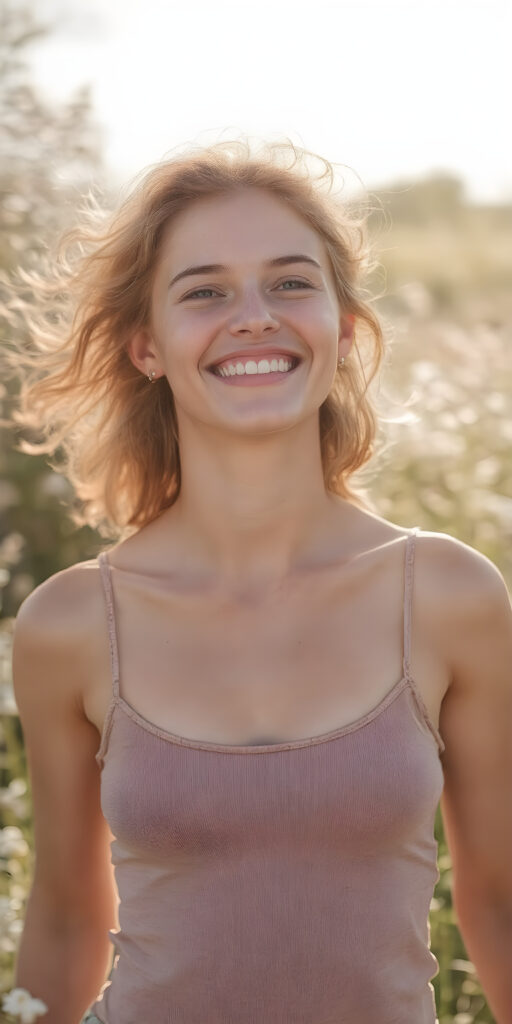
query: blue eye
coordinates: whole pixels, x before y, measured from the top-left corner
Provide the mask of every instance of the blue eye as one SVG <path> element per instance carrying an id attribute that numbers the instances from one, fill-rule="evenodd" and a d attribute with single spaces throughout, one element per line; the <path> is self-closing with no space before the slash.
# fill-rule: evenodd
<path id="1" fill-rule="evenodd" d="M 200 288 L 186 294 L 183 298 L 185 299 L 196 298 L 200 298 L 205 296 L 205 292 L 211 295 L 218 295 L 220 294 L 213 289 L 205 287 L 206 288 Z M 297 279 L 288 279 L 276 287 L 280 288 L 284 285 L 289 284 L 299 285 L 300 288 L 311 288 L 312 286 L 307 282 Z M 290 290 L 289 288 L 284 290 Z"/>
<path id="2" fill-rule="evenodd" d="M 201 288 L 191 292 L 184 296 L 185 299 L 190 298 L 197 297 L 200 293 L 209 292 L 213 294 L 218 294 L 213 289 L 207 288 Z"/>
<path id="3" fill-rule="evenodd" d="M 302 281 L 299 279 L 288 279 L 282 283 L 277 287 L 280 287 L 285 284 L 298 284 L 302 288 L 308 288 L 313 287 L 309 283 Z"/>

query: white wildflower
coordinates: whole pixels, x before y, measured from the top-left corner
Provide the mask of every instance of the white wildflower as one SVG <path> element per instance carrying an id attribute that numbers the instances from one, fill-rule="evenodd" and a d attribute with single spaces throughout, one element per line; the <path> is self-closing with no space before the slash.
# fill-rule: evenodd
<path id="1" fill-rule="evenodd" d="M 42 1000 L 33 998 L 27 990 L 22 988 L 15 988 L 5 995 L 4 994 L 2 1007 L 4 1011 L 11 1014 L 20 1019 L 21 1024 L 34 1024 L 36 1018 L 45 1014 L 49 1009 Z"/>
<path id="2" fill-rule="evenodd" d="M 27 791 L 27 785 L 24 779 L 12 779 L 6 788 L 0 787 L 0 806 L 12 811 L 20 817 L 25 815 L 27 804 L 24 798 Z M 1 651 L 0 653 L 0 662 L 1 660 Z"/>
<path id="3" fill-rule="evenodd" d="M 27 843 L 23 837 L 21 830 L 16 826 L 7 826 L 0 830 L 0 857 L 24 856 L 30 851 Z"/>

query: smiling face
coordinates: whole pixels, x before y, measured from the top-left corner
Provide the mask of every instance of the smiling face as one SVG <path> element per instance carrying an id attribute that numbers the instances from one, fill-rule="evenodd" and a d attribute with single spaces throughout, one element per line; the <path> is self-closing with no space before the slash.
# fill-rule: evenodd
<path id="1" fill-rule="evenodd" d="M 173 391 L 178 419 L 188 416 L 205 423 L 249 431 L 256 429 L 272 430 L 317 411 L 331 389 L 339 356 L 346 355 L 351 345 L 352 324 L 341 316 L 331 267 L 322 239 L 292 207 L 263 189 L 247 188 L 229 196 L 201 198 L 175 217 L 163 237 L 152 288 L 152 313 L 149 328 L 136 334 L 129 345 L 130 358 L 143 373 L 166 374 Z M 286 372 L 278 361 L 283 358 L 292 360 L 292 369 Z M 222 377 L 219 372 L 220 365 L 233 367 Z M 270 373 L 253 372 L 268 368 Z"/>

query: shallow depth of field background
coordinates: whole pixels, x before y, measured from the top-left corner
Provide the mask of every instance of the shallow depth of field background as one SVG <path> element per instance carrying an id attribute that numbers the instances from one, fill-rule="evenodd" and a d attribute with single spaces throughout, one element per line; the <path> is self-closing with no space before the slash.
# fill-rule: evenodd
<path id="1" fill-rule="evenodd" d="M 367 284 L 392 338 L 378 396 L 384 419 L 377 453 L 364 476 L 376 512 L 400 524 L 449 533 L 491 557 L 512 586 L 512 328 L 512 193 L 488 199 L 469 197 L 464 175 L 426 168 L 424 175 L 391 177 L 386 184 L 370 189 L 374 201 L 369 226 L 379 264 Z M 78 530 L 66 518 L 67 485 L 43 460 L 14 451 L 15 435 L 4 429 L 0 440 L 0 996 L 12 987 L 14 961 L 34 864 L 30 789 L 20 726 L 12 693 L 9 655 L 13 623 L 20 602 L 36 585 L 56 571 L 98 553 L 99 537 L 89 529 Z M 72 218 L 77 196 L 96 181 L 117 197 L 115 175 L 105 167 L 101 137 L 87 90 L 77 91 L 61 102 L 44 96 L 33 76 L 31 60 L 39 45 L 48 47 L 48 34 L 37 39 L 38 23 L 30 8 L 15 4 L 0 14 L 0 191 L 2 195 L 0 257 L 2 279 L 18 265 L 33 265 L 42 249 Z M 431 945 L 441 967 L 434 981 L 440 1024 L 469 1024 L 493 1021 L 459 933 L 450 895 L 451 868 L 439 811 L 436 823 L 440 876 L 431 909 Z M 8 410 L 14 387 L 0 384 L 3 415 Z M 183 141 L 183 135 L 169 137 L 169 148 Z M 5 320 L 0 327 L 2 341 L 10 330 Z M 291 135 L 293 125 L 283 124 L 281 135 Z M 164 154 L 156 154 L 141 163 L 140 168 Z M 324 146 L 322 155 L 337 160 Z"/>

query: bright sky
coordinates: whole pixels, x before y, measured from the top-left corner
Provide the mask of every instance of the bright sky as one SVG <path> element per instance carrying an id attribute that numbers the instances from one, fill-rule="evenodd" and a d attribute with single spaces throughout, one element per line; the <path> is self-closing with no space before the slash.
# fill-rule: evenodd
<path id="1" fill-rule="evenodd" d="M 37 15 L 56 24 L 49 39 L 33 48 L 34 75 L 46 94 L 63 101 L 77 85 L 91 83 L 95 119 L 102 129 L 104 160 L 117 179 L 125 182 L 177 146 L 190 142 L 203 144 L 240 134 L 277 138 L 288 136 L 296 143 L 354 170 L 368 189 L 437 171 L 449 171 L 464 179 L 469 197 L 489 202 L 512 198 L 510 124 L 512 7 L 508 0 L 395 0 L 337 0 L 259 0 L 255 2 L 215 0 L 37 0 Z"/>

